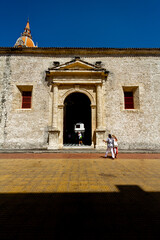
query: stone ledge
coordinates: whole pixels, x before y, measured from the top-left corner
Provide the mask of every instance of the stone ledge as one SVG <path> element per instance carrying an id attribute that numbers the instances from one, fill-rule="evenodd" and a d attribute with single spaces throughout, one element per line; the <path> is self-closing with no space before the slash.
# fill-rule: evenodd
<path id="1" fill-rule="evenodd" d="M 105 149 L 101 149 L 85 148 L 78 148 L 79 147 L 75 148 L 59 149 L 0 149 L 0 153 L 104 153 L 105 151 Z M 160 153 L 160 149 L 153 150 L 141 149 L 137 150 L 133 149 L 131 150 L 119 149 L 119 153 L 132 153 L 130 154 L 138 153 L 142 153 L 151 154 Z"/>

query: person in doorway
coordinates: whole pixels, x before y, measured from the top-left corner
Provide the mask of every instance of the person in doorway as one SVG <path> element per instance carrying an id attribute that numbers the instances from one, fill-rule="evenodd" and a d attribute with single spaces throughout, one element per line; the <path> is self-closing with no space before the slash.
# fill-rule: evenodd
<path id="1" fill-rule="evenodd" d="M 79 144 L 79 146 L 83 144 L 82 141 L 82 133 L 80 132 L 78 132 Z"/>
<path id="2" fill-rule="evenodd" d="M 114 151 L 114 140 L 111 135 L 112 134 L 109 134 L 107 140 L 103 140 L 106 144 L 107 142 L 107 148 L 105 156 L 106 159 L 107 157 L 109 152 L 111 152 L 112 156 L 112 160 L 113 159 L 115 158 Z"/>
<path id="3" fill-rule="evenodd" d="M 114 140 L 114 150 L 115 158 L 117 158 L 118 152 L 118 140 L 115 135 L 112 135 L 112 137 Z"/>

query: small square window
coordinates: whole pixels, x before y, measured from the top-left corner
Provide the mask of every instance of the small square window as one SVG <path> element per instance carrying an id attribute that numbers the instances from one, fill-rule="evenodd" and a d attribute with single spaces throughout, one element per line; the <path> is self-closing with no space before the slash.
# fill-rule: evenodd
<path id="1" fill-rule="evenodd" d="M 123 86 L 124 102 L 124 109 L 139 109 L 140 107 L 139 92 L 139 87 L 137 86 Z"/>
<path id="2" fill-rule="evenodd" d="M 22 91 L 22 108 L 31 108 L 32 93 L 31 91 Z"/>
<path id="3" fill-rule="evenodd" d="M 134 92 L 124 92 L 124 99 L 125 109 L 134 109 L 133 93 Z"/>
<path id="4" fill-rule="evenodd" d="M 33 86 L 31 85 L 26 86 L 28 85 L 18 85 L 17 88 L 19 91 L 17 93 L 17 108 L 20 109 L 31 109 L 32 105 L 32 98 Z"/>

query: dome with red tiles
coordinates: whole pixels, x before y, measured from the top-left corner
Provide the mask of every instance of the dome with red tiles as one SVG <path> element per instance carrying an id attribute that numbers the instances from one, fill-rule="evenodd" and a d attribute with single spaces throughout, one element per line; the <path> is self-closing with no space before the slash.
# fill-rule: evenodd
<path id="1" fill-rule="evenodd" d="M 15 47 L 36 47 L 32 39 L 30 27 L 29 22 L 29 21 L 28 19 L 26 26 L 22 35 L 20 35 L 22 36 L 18 38 L 14 46 Z"/>

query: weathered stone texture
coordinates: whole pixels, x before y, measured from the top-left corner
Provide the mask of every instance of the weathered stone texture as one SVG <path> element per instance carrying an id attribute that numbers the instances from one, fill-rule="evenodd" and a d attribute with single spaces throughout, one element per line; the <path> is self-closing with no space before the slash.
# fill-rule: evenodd
<path id="1" fill-rule="evenodd" d="M 114 58 L 106 59 L 102 62 L 105 62 L 105 66 L 110 72 L 108 79 L 106 83 L 106 124 L 107 132 L 111 132 L 115 134 L 119 140 L 119 144 L 120 148 L 125 149 L 160 149 L 160 129 L 159 125 L 160 109 L 158 106 L 160 102 L 160 95 L 156 93 L 160 90 L 160 79 L 159 77 L 160 63 L 158 68 L 159 59 L 156 57 L 123 57 L 121 58 Z M 139 109 L 129 110 L 124 110 L 124 102 L 123 91 L 122 86 L 139 86 Z M 154 62 L 156 66 L 156 72 L 154 66 Z M 155 87 L 157 88 L 157 92 L 155 91 Z"/>
<path id="2" fill-rule="evenodd" d="M 109 73 L 107 80 L 102 88 L 102 97 L 101 101 L 102 111 L 102 124 L 105 129 L 105 137 L 110 133 L 116 135 L 118 139 L 120 149 L 160 149 L 160 90 L 160 58 L 155 56 L 100 56 L 80 56 L 85 61 L 94 65 L 96 61 L 101 61 L 103 66 Z M 63 64 L 72 60 L 75 56 L 65 56 L 19 55 L 0 56 L 0 137 L 0 148 L 8 148 L 13 149 L 21 148 L 25 149 L 42 148 L 48 148 L 48 127 L 51 126 L 52 118 L 52 98 L 51 87 L 47 85 L 45 70 L 53 66 L 53 61 L 58 61 Z M 139 105 L 137 109 L 129 110 L 124 110 L 124 102 L 123 87 L 138 87 L 139 95 Z M 32 109 L 21 109 L 21 98 L 18 86 L 33 86 L 32 105 Z M 58 104 L 60 104 L 63 96 L 70 89 L 74 87 L 67 84 L 64 88 L 60 85 L 58 95 Z M 87 84 L 82 87 L 88 91 L 96 100 L 96 85 L 94 88 Z M 59 109 L 58 112 L 58 126 L 63 125 L 63 118 Z"/>
<path id="3" fill-rule="evenodd" d="M 3 71 L 3 75 L 1 79 L 2 85 L 2 93 L 4 97 L 2 95 L 2 102 L 6 103 L 1 103 L 2 113 L 2 122 L 1 127 L 2 137 L 1 144 L 2 148 L 44 148 L 46 147 L 48 135 L 47 136 L 48 118 L 48 101 L 49 93 L 47 84 L 45 81 L 45 71 L 48 67 L 49 64 L 45 65 L 45 59 L 39 58 L 37 59 L 32 57 L 16 56 L 10 56 L 4 64 Z M 19 91 L 17 87 L 20 85 L 22 86 L 29 85 L 33 86 L 32 109 L 21 109 L 21 99 L 16 97 Z"/>

